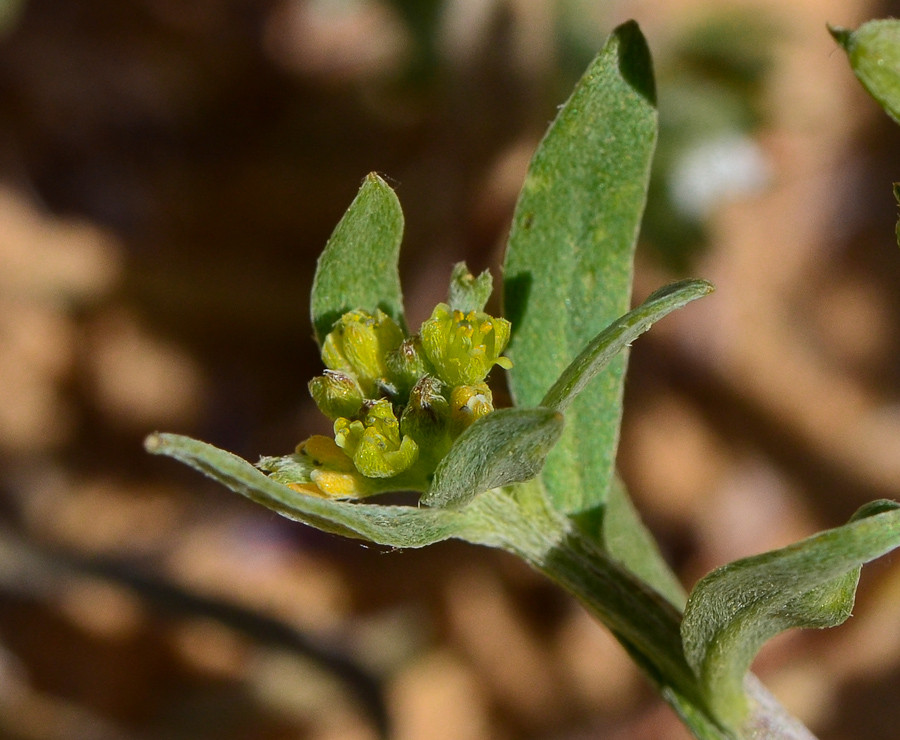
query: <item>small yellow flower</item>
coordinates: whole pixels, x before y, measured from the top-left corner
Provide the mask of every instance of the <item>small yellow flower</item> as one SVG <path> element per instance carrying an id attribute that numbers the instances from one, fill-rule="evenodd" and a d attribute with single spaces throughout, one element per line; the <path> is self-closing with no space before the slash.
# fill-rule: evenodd
<path id="1" fill-rule="evenodd" d="M 387 376 L 386 358 L 389 353 L 397 350 L 404 338 L 402 330 L 392 318 L 378 309 L 374 316 L 362 310 L 355 310 L 344 314 L 324 340 L 322 347 L 322 357 L 325 364 L 330 370 L 342 372 L 355 378 L 367 398 L 376 398 L 379 385 Z"/>
<path id="2" fill-rule="evenodd" d="M 298 446 L 296 452 L 305 455 L 316 469 L 328 468 L 338 472 L 350 472 L 354 470 L 353 462 L 341 448 L 336 443 L 334 439 L 321 435 L 313 435 Z"/>
<path id="3" fill-rule="evenodd" d="M 299 445 L 293 455 L 262 459 L 258 465 L 276 480 L 303 494 L 342 499 L 359 498 L 398 488 L 427 491 L 436 468 L 468 426 L 494 410 L 491 392 L 484 380 L 493 366 L 512 367 L 511 361 L 501 355 L 510 338 L 510 323 L 477 310 L 463 312 L 439 303 L 418 334 L 407 338 L 396 321 L 379 309 L 373 314 L 358 309 L 342 315 L 321 345 L 326 371 L 309 382 L 309 391 L 321 411 L 334 421 L 334 439 L 317 434 Z M 457 292 L 467 293 L 468 305 L 483 305 L 482 298 L 475 304 L 471 275 Z M 484 295 L 490 284 L 478 288 Z"/>
<path id="4" fill-rule="evenodd" d="M 451 408 L 451 418 L 457 430 L 462 431 L 478 419 L 494 411 L 492 393 L 488 385 L 482 382 L 471 385 L 456 386 L 451 392 L 450 404 Z"/>
<path id="5" fill-rule="evenodd" d="M 331 438 L 320 435 L 314 435 L 299 445 L 295 453 L 308 463 L 308 482 L 293 482 L 286 484 L 292 489 L 302 493 L 328 498 L 360 498 L 375 492 L 370 482 L 357 470 L 353 462 L 341 448 Z"/>
<path id="6" fill-rule="evenodd" d="M 334 426 L 335 443 L 350 457 L 357 470 L 365 476 L 372 478 L 386 478 L 395 476 L 410 468 L 417 461 L 419 452 L 418 446 L 410 436 L 401 436 L 399 423 L 388 400 L 382 399 L 372 404 L 363 421 L 354 421 L 344 418 L 337 419 Z"/>
<path id="7" fill-rule="evenodd" d="M 508 358 L 500 356 L 509 340 L 510 324 L 505 319 L 492 317 L 480 311 L 472 311 L 466 314 L 460 311 L 453 311 L 443 302 L 435 308 L 431 317 L 421 326 L 421 336 L 425 354 L 434 367 L 439 378 L 450 386 L 472 385 L 483 381 L 495 363 L 507 369 L 513 366 Z"/>

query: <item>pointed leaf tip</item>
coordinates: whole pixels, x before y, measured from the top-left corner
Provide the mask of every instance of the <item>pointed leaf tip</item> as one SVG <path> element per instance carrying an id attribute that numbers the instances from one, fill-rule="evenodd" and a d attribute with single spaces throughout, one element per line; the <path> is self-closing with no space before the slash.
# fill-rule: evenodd
<path id="1" fill-rule="evenodd" d="M 630 309 L 634 248 L 645 203 L 657 130 L 655 91 L 649 49 L 636 23 L 630 22 L 616 28 L 585 72 L 566 104 L 562 107 L 532 159 L 516 206 L 504 267 L 504 314 L 512 323 L 510 386 L 518 407 L 536 407 L 574 358 L 599 332 Z M 566 411 L 567 425 L 561 441 L 549 458 L 541 478 L 556 509 L 571 515 L 603 505 L 613 472 L 620 419 L 625 361 L 617 357 Z"/>
<path id="2" fill-rule="evenodd" d="M 829 24 L 826 24 L 828 30 L 830 34 L 839 45 L 846 50 L 848 49 L 850 43 L 851 31 L 847 29 Z"/>
<path id="3" fill-rule="evenodd" d="M 399 253 L 404 226 L 402 209 L 395 193 L 379 175 L 371 173 L 365 178 L 357 195 L 335 228 L 318 261 L 311 294 L 311 315 L 316 337 L 320 344 L 341 316 L 351 310 L 361 309 L 373 315 L 379 308 L 404 327 L 403 302 L 398 266 Z"/>
<path id="4" fill-rule="evenodd" d="M 892 19 L 880 19 L 867 22 L 854 31 L 829 27 L 829 31 L 838 43 L 845 50 L 854 73 L 867 91 L 896 122 L 900 123 L 900 20 Z"/>
<path id="5" fill-rule="evenodd" d="M 637 92 L 655 107 L 656 105 L 656 88 L 651 56 L 648 44 L 636 20 L 629 20 L 614 29 L 612 36 L 618 41 L 618 57 L 620 74 L 633 88 Z"/>

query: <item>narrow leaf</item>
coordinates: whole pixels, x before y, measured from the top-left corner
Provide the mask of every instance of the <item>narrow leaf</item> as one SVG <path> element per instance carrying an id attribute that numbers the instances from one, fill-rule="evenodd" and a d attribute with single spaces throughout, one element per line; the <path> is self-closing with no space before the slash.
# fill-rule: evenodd
<path id="1" fill-rule="evenodd" d="M 623 482 L 617 476 L 611 485 L 608 500 L 603 512 L 602 527 L 602 547 L 616 560 L 654 589 L 678 609 L 682 609 L 685 602 L 685 592 L 660 552 L 657 542 L 642 521 L 630 498 Z"/>
<path id="2" fill-rule="evenodd" d="M 462 513 L 452 510 L 350 503 L 305 495 L 273 480 L 239 457 L 210 445 L 184 436 L 169 434 L 154 434 L 147 438 L 144 445 L 149 452 L 169 456 L 189 465 L 232 490 L 292 520 L 303 522 L 324 531 L 399 548 L 426 546 L 464 533 L 467 522 Z"/>
<path id="3" fill-rule="evenodd" d="M 692 301 L 711 293 L 714 289 L 710 283 L 700 280 L 686 280 L 663 287 L 652 294 L 643 304 L 615 321 L 594 338 L 567 368 L 542 400 L 541 405 L 560 411 L 566 410 L 569 405 L 596 375 L 608 366 L 611 360 L 662 317 Z"/>
<path id="4" fill-rule="evenodd" d="M 467 313 L 474 311 L 483 311 L 486 304 L 492 292 L 493 284 L 492 276 L 488 270 L 483 271 L 477 278 L 469 272 L 465 262 L 455 264 L 452 272 L 449 290 L 448 303 L 452 309 Z"/>
<path id="5" fill-rule="evenodd" d="M 754 657 L 768 639 L 791 627 L 829 627 L 842 623 L 851 613 L 861 565 L 900 546 L 900 504 L 889 501 L 877 501 L 860 509 L 848 524 L 819 534 L 785 548 L 736 561 L 709 574 L 699 582 L 689 597 L 682 626 L 682 635 L 687 659 L 697 675 L 710 708 L 725 726 L 737 727 L 746 716 L 747 704 L 743 689 L 745 676 Z"/>
<path id="6" fill-rule="evenodd" d="M 614 31 L 554 121 L 532 161 L 516 207 L 504 268 L 505 314 L 514 327 L 509 353 L 514 362 L 509 381 L 518 407 L 535 407 L 579 352 L 598 332 L 629 310 L 634 246 L 646 198 L 651 160 L 656 141 L 657 121 L 652 65 L 646 43 L 636 24 L 630 21 Z M 543 476 L 548 493 L 558 510 L 571 514 L 603 505 L 612 475 L 618 438 L 625 359 L 617 357 L 579 397 L 567 412 L 567 425 L 561 441 L 548 458 Z"/>
<path id="7" fill-rule="evenodd" d="M 513 483 L 528 480 L 536 476 L 543 465 L 547 455 L 559 438 L 563 428 L 562 414 L 549 409 L 512 409 L 498 410 L 477 420 L 460 436 L 438 466 L 431 488 L 421 499 L 426 505 L 440 507 L 459 507 L 486 490 Z"/>
<path id="8" fill-rule="evenodd" d="M 871 21 L 862 25 L 855 31 L 829 26 L 829 31 L 838 43 L 847 53 L 852 69 L 863 86 L 894 120 L 900 123 L 900 20 L 889 19 Z"/>
<path id="9" fill-rule="evenodd" d="M 379 308 L 404 326 L 402 294 L 398 268 L 398 259 L 404 224 L 402 210 L 394 191 L 377 175 L 373 173 L 367 176 L 358 194 L 335 229 L 318 261 L 311 297 L 311 314 L 317 340 L 321 343 L 339 317 L 350 310 L 359 309 L 372 313 Z"/>

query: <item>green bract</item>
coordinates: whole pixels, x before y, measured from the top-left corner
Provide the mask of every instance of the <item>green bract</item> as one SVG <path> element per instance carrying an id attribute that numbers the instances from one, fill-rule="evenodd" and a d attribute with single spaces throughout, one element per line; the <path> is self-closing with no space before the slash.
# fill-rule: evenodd
<path id="1" fill-rule="evenodd" d="M 341 417 L 355 417 L 361 410 L 364 398 L 360 386 L 352 376 L 342 372 L 331 370 L 326 370 L 323 376 L 317 376 L 309 382 L 309 391 L 321 412 L 333 420 Z"/>
<path id="2" fill-rule="evenodd" d="M 451 404 L 444 394 L 444 385 L 436 378 L 426 375 L 417 382 L 411 392 L 400 422 L 402 432 L 416 441 L 423 457 L 423 462 L 427 459 L 430 470 L 446 453 L 452 444 L 454 436 L 450 423 L 451 413 Z"/>
<path id="3" fill-rule="evenodd" d="M 390 377 L 395 386 L 398 396 L 402 398 L 407 396 L 418 381 L 429 373 L 430 369 L 424 356 L 421 345 L 421 339 L 417 334 L 403 341 L 395 351 L 388 353 L 386 363 Z"/>

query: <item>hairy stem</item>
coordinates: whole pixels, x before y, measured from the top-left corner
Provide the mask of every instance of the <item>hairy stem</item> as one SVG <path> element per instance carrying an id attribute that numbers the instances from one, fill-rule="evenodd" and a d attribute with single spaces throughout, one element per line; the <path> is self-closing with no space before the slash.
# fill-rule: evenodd
<path id="1" fill-rule="evenodd" d="M 755 677 L 749 675 L 745 686 L 751 710 L 740 728 L 725 728 L 710 715 L 696 677 L 686 661 L 680 635 L 681 614 L 678 609 L 614 559 L 597 543 L 571 524 L 567 518 L 549 508 L 538 483 L 533 481 L 510 489 L 496 489 L 481 496 L 475 503 L 480 512 L 477 520 L 494 523 L 483 531 L 467 533 L 466 539 L 505 550 L 521 558 L 576 597 L 592 615 L 609 628 L 699 740 L 816 740 L 807 728 L 788 714 Z"/>

